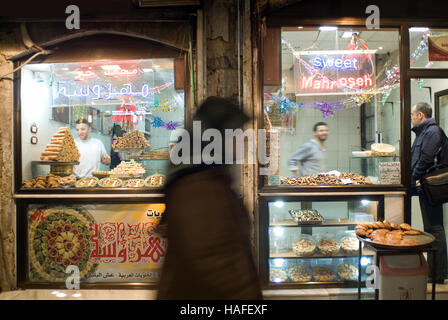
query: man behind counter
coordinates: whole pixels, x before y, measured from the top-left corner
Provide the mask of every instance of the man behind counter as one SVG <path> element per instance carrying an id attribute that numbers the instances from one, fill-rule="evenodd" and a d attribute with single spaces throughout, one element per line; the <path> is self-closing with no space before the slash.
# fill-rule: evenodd
<path id="1" fill-rule="evenodd" d="M 75 139 L 75 143 L 79 151 L 80 155 L 80 164 L 74 167 L 74 173 L 76 177 L 80 178 L 92 176 L 92 171 L 98 171 L 101 163 L 106 165 L 110 164 L 110 158 L 107 154 L 103 143 L 98 139 L 90 137 L 91 128 L 90 125 L 86 119 L 79 119 L 76 123 L 76 132 L 79 138 Z"/>

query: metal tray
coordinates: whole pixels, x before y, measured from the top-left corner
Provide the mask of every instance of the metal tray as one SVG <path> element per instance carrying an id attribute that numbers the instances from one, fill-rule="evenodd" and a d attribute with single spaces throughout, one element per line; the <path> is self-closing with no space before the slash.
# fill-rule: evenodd
<path id="1" fill-rule="evenodd" d="M 422 232 L 422 234 L 418 235 L 404 235 L 403 238 L 406 239 L 412 239 L 416 240 L 419 244 L 418 245 L 410 246 L 391 245 L 380 243 L 375 242 L 370 239 L 357 236 L 359 240 L 375 248 L 391 250 L 412 250 L 428 246 L 434 242 L 435 240 L 434 236 L 426 232 Z"/>

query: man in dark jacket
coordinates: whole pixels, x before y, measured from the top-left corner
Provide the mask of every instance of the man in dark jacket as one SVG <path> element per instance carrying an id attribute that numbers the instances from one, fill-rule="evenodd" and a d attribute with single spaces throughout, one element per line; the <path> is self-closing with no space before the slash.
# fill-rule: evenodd
<path id="1" fill-rule="evenodd" d="M 229 166 L 221 164 L 208 164 L 191 161 L 169 167 L 165 189 L 167 209 L 162 218 L 160 229 L 167 234 L 168 246 L 158 291 L 158 299 L 180 300 L 187 299 L 199 300 L 206 299 L 218 300 L 225 299 L 250 300 L 262 298 L 260 285 L 251 249 L 249 232 L 250 224 L 248 215 L 241 200 L 231 188 L 232 181 Z M 224 138 L 224 129 L 239 129 L 249 118 L 234 104 L 218 97 L 210 97 L 202 105 L 192 120 L 200 121 L 202 134 L 206 129 L 217 129 Z M 194 153 L 188 156 L 193 160 L 195 149 L 192 144 L 190 150 Z M 201 156 L 203 145 L 196 156 Z"/>
<path id="2" fill-rule="evenodd" d="M 419 179 L 435 166 L 435 158 L 440 163 L 448 160 L 440 157 L 441 150 L 446 151 L 448 147 L 445 136 L 432 117 L 432 110 L 429 104 L 421 102 L 413 106 L 411 112 L 411 118 L 413 126 L 412 130 L 416 135 L 411 151 L 412 186 L 414 194 L 418 194 L 424 227 L 425 232 L 432 234 L 436 238 L 434 246 L 437 250 L 436 257 L 436 272 L 437 276 L 436 281 L 442 284 L 447 275 L 447 252 L 446 237 L 443 224 L 443 205 L 431 206 L 426 199 L 420 187 Z M 430 266 L 432 262 L 432 254 L 430 253 L 428 257 Z"/>

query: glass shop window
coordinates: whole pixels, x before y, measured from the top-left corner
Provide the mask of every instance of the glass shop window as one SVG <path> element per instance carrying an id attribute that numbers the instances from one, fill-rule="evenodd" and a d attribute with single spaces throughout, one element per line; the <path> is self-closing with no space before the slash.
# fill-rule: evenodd
<path id="1" fill-rule="evenodd" d="M 444 69 L 448 68 L 448 29 L 433 29 L 425 27 L 409 27 L 410 53 L 410 68 L 440 69 Z"/>
<path id="2" fill-rule="evenodd" d="M 184 125 L 184 91 L 174 89 L 174 59 L 148 59 L 99 62 L 27 64 L 21 71 L 21 97 L 22 171 L 23 187 L 35 189 L 89 187 L 127 187 L 160 187 L 164 181 L 164 175 L 168 161 L 168 151 L 171 133 Z"/>
<path id="3" fill-rule="evenodd" d="M 399 58 L 399 32 L 394 29 L 369 30 L 361 28 L 316 27 L 280 28 L 281 43 L 281 76 L 278 83 L 264 83 L 264 110 L 265 128 L 271 131 L 268 141 L 271 158 L 278 162 L 270 165 L 273 169 L 266 182 L 271 185 L 277 184 L 301 186 L 324 185 L 346 185 L 401 184 L 399 151 L 400 141 L 400 81 Z M 270 68 L 269 61 L 264 61 L 265 68 Z"/>

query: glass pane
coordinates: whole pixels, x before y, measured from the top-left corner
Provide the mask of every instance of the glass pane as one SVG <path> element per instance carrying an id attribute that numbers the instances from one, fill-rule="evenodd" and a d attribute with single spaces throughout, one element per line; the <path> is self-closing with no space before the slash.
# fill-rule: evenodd
<path id="1" fill-rule="evenodd" d="M 149 60 L 131 60 L 99 62 L 39 64 L 27 64 L 21 71 L 22 175 L 27 187 L 36 188 L 36 179 L 40 176 L 45 177 L 50 173 L 64 178 L 64 183 L 40 183 L 38 188 L 72 187 L 82 179 L 88 186 L 119 187 L 134 187 L 153 186 L 154 174 L 164 174 L 168 159 L 168 150 L 171 134 L 175 129 L 184 127 L 184 91 L 174 89 L 174 59 L 153 59 Z M 100 183 L 91 177 L 109 178 Z M 37 139 L 34 143 L 30 139 Z"/>
<path id="2" fill-rule="evenodd" d="M 368 31 L 361 28 L 354 29 L 342 28 L 331 30 L 315 28 L 282 28 L 282 86 L 264 86 L 265 127 L 276 133 L 271 135 L 271 145 L 278 145 L 280 150 L 278 179 L 268 178 L 268 184 L 274 184 L 279 180 L 286 185 L 379 184 L 400 184 L 401 180 L 399 163 L 400 111 L 399 49 L 398 30 L 383 29 L 376 31 Z M 272 141 L 274 137 L 278 137 L 276 141 Z"/>
<path id="3" fill-rule="evenodd" d="M 269 281 L 273 283 L 294 282 L 306 282 L 315 281 L 320 282 L 357 280 L 359 242 L 356 238 L 353 229 L 357 223 L 376 221 L 379 202 L 368 198 L 359 200 L 339 201 L 277 201 L 268 203 L 269 213 Z M 364 249 L 361 261 L 361 272 L 363 281 L 367 276 L 365 269 L 368 265 L 373 264 L 373 252 Z M 317 216 L 322 217 L 323 221 L 314 225 L 309 219 Z"/>
<path id="4" fill-rule="evenodd" d="M 448 29 L 432 29 L 424 27 L 413 27 L 409 29 L 410 47 L 410 64 L 411 68 L 448 68 Z"/>

